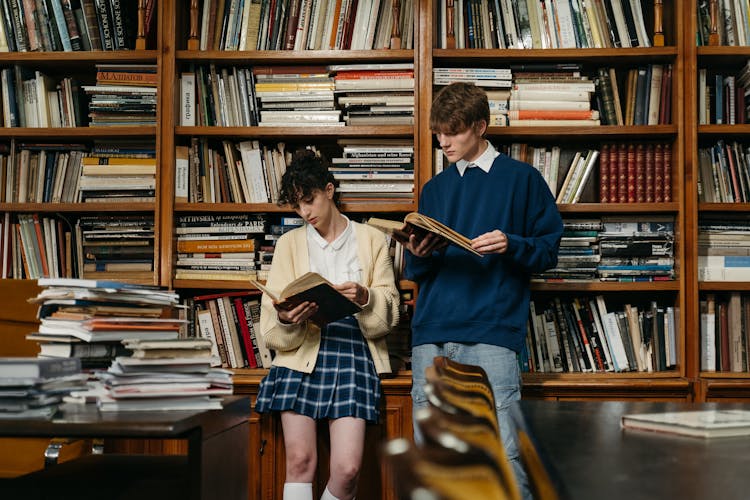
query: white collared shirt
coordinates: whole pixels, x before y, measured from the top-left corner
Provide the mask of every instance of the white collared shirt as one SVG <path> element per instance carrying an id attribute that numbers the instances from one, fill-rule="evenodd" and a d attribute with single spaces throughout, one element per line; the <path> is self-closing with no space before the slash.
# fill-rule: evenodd
<path id="1" fill-rule="evenodd" d="M 486 141 L 487 146 L 485 150 L 477 159 L 472 162 L 469 162 L 463 159 L 457 161 L 456 165 L 459 174 L 462 178 L 467 168 L 471 168 L 476 167 L 480 168 L 485 172 L 489 172 L 496 157 L 500 154 L 489 141 Z"/>
<path id="2" fill-rule="evenodd" d="M 352 281 L 362 284 L 362 269 L 358 258 L 356 237 L 353 225 L 345 215 L 347 224 L 344 230 L 334 241 L 330 243 L 323 238 L 311 224 L 306 225 L 310 270 L 319 274 L 334 284 L 340 284 L 347 281 Z"/>

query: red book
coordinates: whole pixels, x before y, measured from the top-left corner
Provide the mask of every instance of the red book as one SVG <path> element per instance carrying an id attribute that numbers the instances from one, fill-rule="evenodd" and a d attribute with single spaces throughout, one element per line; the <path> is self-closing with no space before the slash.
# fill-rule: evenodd
<path id="1" fill-rule="evenodd" d="M 645 175 L 645 201 L 648 203 L 654 203 L 654 178 L 655 148 L 653 144 L 649 144 L 646 146 L 645 161 L 645 169 L 644 167 Z"/>
<path id="2" fill-rule="evenodd" d="M 637 180 L 636 157 L 635 144 L 628 144 L 626 157 L 627 167 L 627 197 L 625 201 L 628 203 L 636 203 L 636 186 Z"/>
<path id="3" fill-rule="evenodd" d="M 635 149 L 635 166 L 636 170 L 635 191 L 635 201 L 638 203 L 642 203 L 646 201 L 645 186 L 645 148 L 643 144 L 638 144 Z"/>
<path id="4" fill-rule="evenodd" d="M 665 202 L 671 202 L 672 200 L 671 162 L 672 156 L 671 146 L 668 144 L 663 145 L 663 185 L 664 189 L 663 197 Z"/>
<path id="5" fill-rule="evenodd" d="M 726 372 L 730 371 L 730 360 L 731 356 L 730 349 L 729 333 L 728 310 L 728 302 L 718 302 L 717 306 L 719 313 L 720 348 L 721 352 L 720 357 L 720 370 Z"/>
<path id="6" fill-rule="evenodd" d="M 655 146 L 654 159 L 654 202 L 660 203 L 665 201 L 664 194 L 665 189 L 664 176 L 664 155 L 663 151 L 664 147 L 662 143 Z"/>
<path id="7" fill-rule="evenodd" d="M 610 203 L 609 194 L 610 149 L 610 147 L 607 143 L 601 146 L 599 161 L 599 203 Z"/>
<path id="8" fill-rule="evenodd" d="M 628 179 L 627 166 L 627 145 L 623 144 L 618 144 L 617 163 L 617 169 L 618 173 L 617 182 L 617 202 L 622 203 L 627 202 L 627 183 Z"/>
<path id="9" fill-rule="evenodd" d="M 239 296 L 232 301 L 239 326 L 241 339 L 245 348 L 249 368 L 257 368 L 257 362 L 254 353 L 253 342 L 252 344 L 250 328 L 252 328 L 252 321 L 248 322 L 245 313 L 242 300 Z"/>
<path id="10" fill-rule="evenodd" d="M 297 31 L 297 26 L 299 21 L 299 17 L 301 0 L 291 0 L 291 4 L 289 6 L 290 10 L 288 15 L 286 29 L 284 35 L 285 39 L 284 50 L 294 50 Z"/>
<path id="11" fill-rule="evenodd" d="M 615 144 L 610 145 L 609 166 L 609 203 L 616 203 L 619 201 L 618 188 L 619 179 L 618 154 L 618 146 Z"/>
<path id="12" fill-rule="evenodd" d="M 35 231 L 41 259 L 42 269 L 42 277 L 50 277 L 49 269 L 45 247 L 46 249 L 44 235 L 43 235 L 39 219 L 38 214 L 33 214 L 33 219 Z"/>
<path id="13" fill-rule="evenodd" d="M 300 65 L 296 66 L 254 66 L 252 69 L 253 74 L 257 76 L 260 75 L 311 75 L 322 74 L 326 75 L 329 73 L 326 66 L 316 65 Z"/>

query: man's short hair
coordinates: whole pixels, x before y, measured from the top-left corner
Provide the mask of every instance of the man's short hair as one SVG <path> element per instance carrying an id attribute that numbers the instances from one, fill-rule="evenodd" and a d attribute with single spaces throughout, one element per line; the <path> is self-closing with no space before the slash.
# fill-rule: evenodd
<path id="1" fill-rule="evenodd" d="M 461 132 L 483 120 L 489 125 L 490 115 L 487 95 L 484 90 L 471 83 L 455 82 L 441 89 L 433 100 L 430 116 L 430 127 L 432 131 L 451 135 Z"/>

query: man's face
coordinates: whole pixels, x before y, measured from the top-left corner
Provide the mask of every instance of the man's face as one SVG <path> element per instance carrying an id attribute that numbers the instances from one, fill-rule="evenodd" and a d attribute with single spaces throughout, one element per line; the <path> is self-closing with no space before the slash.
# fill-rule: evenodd
<path id="1" fill-rule="evenodd" d="M 452 163 L 462 159 L 470 162 L 476 160 L 484 150 L 485 141 L 482 136 L 486 127 L 483 121 L 459 132 L 451 133 L 436 132 L 436 137 L 439 144 L 447 158 Z"/>

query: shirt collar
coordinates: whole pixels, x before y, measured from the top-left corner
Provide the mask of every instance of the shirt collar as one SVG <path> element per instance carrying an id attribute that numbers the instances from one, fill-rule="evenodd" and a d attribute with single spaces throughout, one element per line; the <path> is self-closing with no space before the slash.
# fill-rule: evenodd
<path id="1" fill-rule="evenodd" d="M 477 159 L 472 162 L 468 162 L 462 159 L 457 161 L 456 165 L 459 175 L 463 176 L 468 166 L 471 165 L 478 167 L 487 174 L 490 170 L 495 158 L 500 154 L 497 151 L 489 141 L 485 141 L 487 146 L 485 150 Z"/>
<path id="2" fill-rule="evenodd" d="M 315 242 L 323 249 L 327 248 L 330 245 L 335 250 L 339 250 L 347 240 L 352 230 L 352 225 L 348 217 L 342 214 L 345 219 L 347 224 L 344 230 L 333 242 L 326 241 L 311 224 L 307 224 L 307 233 L 310 240 Z"/>

